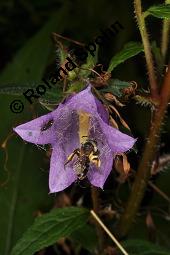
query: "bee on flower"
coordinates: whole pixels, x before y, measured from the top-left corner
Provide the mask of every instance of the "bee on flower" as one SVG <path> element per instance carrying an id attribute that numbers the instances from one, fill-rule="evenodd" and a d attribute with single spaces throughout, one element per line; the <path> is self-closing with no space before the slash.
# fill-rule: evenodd
<path id="1" fill-rule="evenodd" d="M 136 140 L 132 137 L 129 136 L 110 126 L 108 113 L 103 105 L 91 92 L 91 85 L 89 84 L 84 90 L 68 98 L 62 103 L 60 103 L 57 109 L 45 115 L 23 124 L 16 127 L 14 131 L 26 141 L 32 143 L 42 145 L 47 144 L 51 144 L 52 148 L 52 152 L 50 165 L 49 182 L 50 193 L 62 191 L 76 181 L 77 179 L 82 180 L 87 177 L 91 184 L 97 187 L 103 188 L 104 184 L 112 169 L 114 157 L 118 154 L 125 152 L 132 148 Z"/>

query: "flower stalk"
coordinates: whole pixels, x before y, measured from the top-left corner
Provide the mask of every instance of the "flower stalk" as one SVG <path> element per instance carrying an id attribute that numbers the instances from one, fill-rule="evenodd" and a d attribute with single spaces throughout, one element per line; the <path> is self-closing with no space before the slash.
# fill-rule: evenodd
<path id="1" fill-rule="evenodd" d="M 154 70 L 154 66 L 153 59 L 151 51 L 151 48 L 145 22 L 145 14 L 143 13 L 142 12 L 141 0 L 134 0 L 135 13 L 136 13 L 137 20 L 141 36 L 144 48 L 144 50 L 146 61 L 148 72 L 149 80 L 150 84 L 151 94 L 152 98 L 156 100 L 158 99 L 158 90 L 157 83 Z"/>
<path id="2" fill-rule="evenodd" d="M 160 104 L 158 108 L 155 113 L 151 128 L 150 127 L 149 137 L 145 146 L 144 152 L 142 158 L 140 162 L 136 176 L 128 202 L 125 210 L 120 220 L 118 227 L 118 232 L 120 237 L 126 236 L 133 222 L 135 216 L 138 210 L 145 192 L 146 188 L 151 172 L 151 165 L 154 159 L 156 153 L 161 132 L 161 129 L 163 122 L 170 97 L 170 66 L 169 66 L 162 88 L 160 96 Z"/>

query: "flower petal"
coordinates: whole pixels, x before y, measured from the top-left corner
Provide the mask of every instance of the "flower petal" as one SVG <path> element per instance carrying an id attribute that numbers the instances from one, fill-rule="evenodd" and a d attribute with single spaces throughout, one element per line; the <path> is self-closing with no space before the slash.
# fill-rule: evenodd
<path id="1" fill-rule="evenodd" d="M 108 122 L 108 114 L 102 103 L 95 97 L 93 95 L 91 91 L 91 85 L 88 86 L 88 87 L 74 96 L 65 102 L 65 106 L 66 106 L 71 110 L 81 111 L 92 114 L 93 115 L 99 114 L 100 117 L 106 122 Z"/>
<path id="2" fill-rule="evenodd" d="M 132 137 L 127 135 L 114 128 L 109 125 L 107 125 L 101 118 L 99 121 L 102 131 L 107 139 L 109 145 L 111 149 L 115 154 L 125 152 L 132 148 L 134 144 L 136 141 L 137 140 Z"/>
<path id="3" fill-rule="evenodd" d="M 96 118 L 96 122 L 98 122 L 101 128 L 101 132 L 104 133 L 111 150 L 116 154 L 117 153 L 121 153 L 127 151 L 131 148 L 132 148 L 134 144 L 137 140 L 132 137 L 131 137 L 108 125 L 108 116 L 107 112 L 101 102 L 97 99 L 93 95 L 91 91 L 91 86 L 90 84 L 87 88 L 74 96 L 67 102 L 65 107 L 67 106 L 69 110 L 83 111 L 84 112 L 92 114 L 90 115 Z"/>
<path id="4" fill-rule="evenodd" d="M 68 116 L 72 116 L 72 113 L 76 111 L 77 112 L 81 110 L 93 114 L 100 114 L 101 118 L 106 122 L 108 121 L 108 116 L 107 112 L 101 102 L 95 98 L 91 92 L 91 86 L 88 86 L 86 89 L 75 95 L 68 98 L 65 102 L 60 104 L 56 110 L 26 123 L 18 126 L 13 130 L 19 135 L 26 141 L 37 144 L 49 144 L 47 143 L 55 144 L 56 140 L 56 132 L 62 133 L 62 129 L 66 127 L 59 123 L 65 118 L 64 120 L 69 126 L 69 122 L 73 120 Z M 64 117 L 67 113 L 68 120 Z M 57 126 L 60 128 L 57 130 Z"/>
<path id="5" fill-rule="evenodd" d="M 87 176 L 91 184 L 97 187 L 99 187 L 103 189 L 104 184 L 110 173 L 112 169 L 113 163 L 113 153 L 111 153 L 111 150 L 107 150 L 109 151 L 103 151 L 102 155 L 100 155 L 101 165 L 98 169 L 95 165 L 91 166 L 91 168 L 88 173 Z"/>
<path id="6" fill-rule="evenodd" d="M 99 151 L 99 158 L 102 166 L 98 167 L 93 164 L 89 170 L 87 176 L 92 185 L 102 188 L 106 180 L 112 169 L 113 161 L 113 153 L 110 148 L 109 146 L 106 138 L 102 131 L 101 127 L 100 127 L 99 123 L 95 117 L 93 117 L 92 119 L 91 117 L 90 127 L 90 131 L 89 138 L 97 142 L 97 148 Z"/>
<path id="7" fill-rule="evenodd" d="M 69 162 L 64 168 L 64 165 L 66 162 L 71 153 L 76 149 L 80 147 L 79 143 L 78 124 L 78 117 L 76 111 L 74 111 L 70 112 L 67 107 L 63 108 L 62 113 L 59 118 L 54 124 L 54 128 L 56 137 L 56 141 L 53 147 L 53 150 L 52 154 L 50 167 L 49 184 L 50 192 L 57 192 L 62 190 L 66 188 L 74 182 L 77 178 L 73 170 L 73 161 Z"/>
<path id="8" fill-rule="evenodd" d="M 99 114 L 103 121 L 107 123 L 108 125 L 109 121 L 109 115 L 104 106 L 96 97 L 95 99 L 97 107 L 98 114 Z"/>
<path id="9" fill-rule="evenodd" d="M 61 145 L 56 144 L 53 149 L 52 155 L 51 157 L 50 168 L 49 181 L 49 185 L 50 193 L 58 192 L 63 190 L 72 184 L 76 179 L 77 178 L 72 168 L 72 166 L 69 166 L 69 164 L 64 167 L 64 164 L 66 159 L 64 151 Z"/>
<path id="10" fill-rule="evenodd" d="M 68 155 L 68 154 L 72 153 L 74 149 L 79 148 L 80 144 L 79 143 L 79 132 L 78 134 L 79 128 L 78 117 L 77 112 L 73 110 L 71 112 L 69 108 L 65 106 L 62 110 L 62 112 L 58 118 L 54 123 L 55 142 L 63 146 L 63 147 L 67 157 Z"/>
<path id="11" fill-rule="evenodd" d="M 56 115 L 56 111 L 54 111 L 47 114 L 28 122 L 24 124 L 20 125 L 13 129 L 18 135 L 19 135 L 26 141 L 37 144 L 44 144 L 53 143 L 53 142 L 55 139 L 55 134 L 54 130 L 53 125 Z"/>

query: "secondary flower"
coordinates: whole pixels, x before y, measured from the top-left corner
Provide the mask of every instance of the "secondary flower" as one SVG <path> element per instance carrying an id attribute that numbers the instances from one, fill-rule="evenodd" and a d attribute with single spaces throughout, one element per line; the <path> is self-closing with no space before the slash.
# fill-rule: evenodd
<path id="1" fill-rule="evenodd" d="M 92 94 L 90 84 L 87 88 L 75 95 L 69 98 L 64 102 L 59 105 L 57 109 L 45 115 L 24 124 L 18 126 L 13 130 L 26 141 L 36 144 L 51 144 L 52 148 L 52 152 L 49 177 L 49 188 L 51 193 L 60 191 L 71 185 L 77 178 L 77 175 L 74 166 L 77 156 L 72 160 L 66 164 L 65 163 L 68 159 L 68 158 L 76 149 L 81 148 L 81 139 L 91 139 L 97 143 L 97 148 L 99 152 L 100 165 L 97 167 L 95 164 L 91 163 L 88 171 L 87 172 L 87 177 L 92 185 L 102 188 L 112 168 L 114 156 L 119 153 L 122 153 L 129 150 L 134 144 L 136 140 L 129 136 L 112 127 L 108 124 L 109 120 L 109 116 L 102 103 Z M 87 137 L 82 138 L 86 133 Z"/>

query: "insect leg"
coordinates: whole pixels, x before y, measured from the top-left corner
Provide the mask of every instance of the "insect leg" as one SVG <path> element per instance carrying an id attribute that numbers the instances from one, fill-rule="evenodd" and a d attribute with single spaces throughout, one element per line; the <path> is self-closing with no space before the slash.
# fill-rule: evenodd
<path id="1" fill-rule="evenodd" d="M 98 168 L 101 166 L 101 162 L 98 156 L 99 155 L 96 155 L 92 153 L 89 155 L 89 158 L 90 162 L 94 163 Z"/>
<path id="2" fill-rule="evenodd" d="M 72 153 L 68 156 L 67 160 L 64 164 L 64 168 L 65 166 L 66 165 L 71 161 L 72 161 L 75 155 L 77 155 L 79 158 L 80 154 L 80 150 L 78 149 L 76 149 L 72 152 L 74 153 Z"/>

